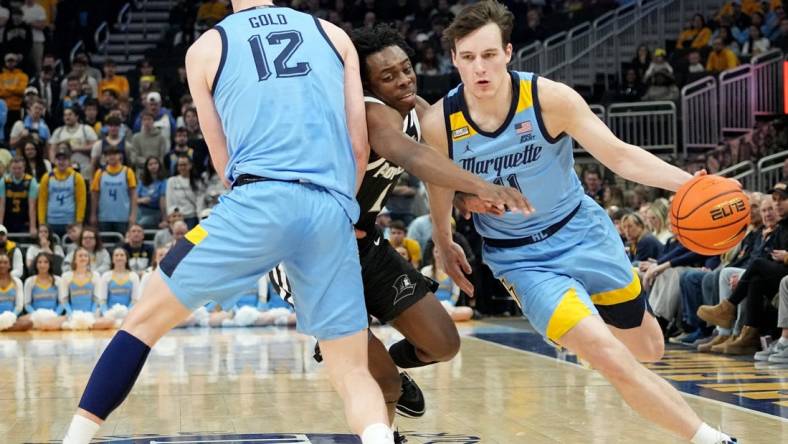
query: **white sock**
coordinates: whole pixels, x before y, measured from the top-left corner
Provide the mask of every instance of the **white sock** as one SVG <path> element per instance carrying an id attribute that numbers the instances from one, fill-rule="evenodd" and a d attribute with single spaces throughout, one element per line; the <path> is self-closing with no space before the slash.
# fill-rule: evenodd
<path id="1" fill-rule="evenodd" d="M 788 345 L 788 338 L 781 336 L 778 341 L 782 345 Z"/>
<path id="2" fill-rule="evenodd" d="M 711 427 L 704 422 L 699 428 L 691 440 L 692 444 L 723 444 L 732 438 L 729 436 Z"/>
<path id="3" fill-rule="evenodd" d="M 377 423 L 368 426 L 363 432 L 361 436 L 362 444 L 393 444 L 393 433 L 390 427 L 383 423 Z"/>
<path id="4" fill-rule="evenodd" d="M 74 415 L 65 437 L 64 436 L 63 444 L 86 444 L 90 442 L 99 429 L 100 425 L 81 415 Z"/>

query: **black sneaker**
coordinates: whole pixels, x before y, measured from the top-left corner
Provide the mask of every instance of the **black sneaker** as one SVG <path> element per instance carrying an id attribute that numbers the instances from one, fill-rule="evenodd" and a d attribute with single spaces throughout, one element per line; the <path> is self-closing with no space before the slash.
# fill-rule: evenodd
<path id="1" fill-rule="evenodd" d="M 416 418 L 423 416 L 425 412 L 425 403 L 424 396 L 421 390 L 415 382 L 406 372 L 400 373 L 402 384 L 402 393 L 397 403 L 396 408 L 397 413 L 405 417 Z"/>
<path id="2" fill-rule="evenodd" d="M 393 432 L 394 436 L 394 444 L 404 444 L 408 442 L 406 437 L 405 436 L 400 434 L 397 430 Z"/>
<path id="3" fill-rule="evenodd" d="M 321 363 L 323 360 L 322 354 L 319 346 L 319 342 L 315 344 L 313 358 L 316 362 Z"/>

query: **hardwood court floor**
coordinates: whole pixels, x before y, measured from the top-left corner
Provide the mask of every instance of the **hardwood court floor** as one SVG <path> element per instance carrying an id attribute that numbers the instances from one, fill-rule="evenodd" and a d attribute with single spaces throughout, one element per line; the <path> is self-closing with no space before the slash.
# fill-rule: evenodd
<path id="1" fill-rule="evenodd" d="M 311 359 L 313 340 L 286 329 L 257 328 L 253 329 L 175 330 L 156 346 L 130 397 L 102 428 L 102 442 L 145 443 L 157 442 L 224 443 L 355 443 L 346 428 L 339 400 L 330 388 L 323 369 Z M 398 418 L 398 425 L 412 443 L 664 443 L 681 442 L 650 425 L 630 411 L 607 382 L 596 373 L 570 363 L 501 345 L 544 352 L 543 342 L 528 331 L 524 321 L 521 329 L 481 322 L 463 324 L 462 352 L 451 362 L 411 371 L 424 391 L 428 402 L 427 415 L 417 420 Z M 97 357 L 113 333 L 12 333 L 0 336 L 0 443 L 50 442 L 62 436 Z M 773 377 L 762 386 L 749 387 L 730 379 L 730 374 L 748 381 L 754 376 L 766 376 L 747 362 L 718 360 L 720 370 L 678 349 L 670 352 L 660 373 L 697 386 L 700 395 L 722 399 L 737 391 L 763 398 L 774 397 L 771 415 L 692 395 L 686 399 L 710 424 L 719 425 L 748 444 L 788 443 L 788 420 L 775 415 L 788 416 L 788 370 L 764 370 Z M 397 339 L 395 331 L 384 327 L 375 330 L 388 343 Z"/>

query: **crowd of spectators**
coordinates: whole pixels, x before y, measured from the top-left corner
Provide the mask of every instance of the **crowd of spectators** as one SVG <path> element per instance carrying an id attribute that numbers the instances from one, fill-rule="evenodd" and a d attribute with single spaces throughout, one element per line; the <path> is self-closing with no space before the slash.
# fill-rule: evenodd
<path id="1" fill-rule="evenodd" d="M 725 2 L 713 16 L 707 17 L 699 13 L 690 18 L 678 36 L 664 48 L 650 48 L 644 44 L 639 46 L 631 61 L 623 66 L 622 79 L 618 88 L 607 92 L 603 101 L 610 102 L 628 102 L 666 100 L 678 103 L 680 87 L 709 75 L 714 75 L 748 62 L 754 57 L 776 48 L 788 53 L 788 22 L 783 1 L 734 0 Z"/>

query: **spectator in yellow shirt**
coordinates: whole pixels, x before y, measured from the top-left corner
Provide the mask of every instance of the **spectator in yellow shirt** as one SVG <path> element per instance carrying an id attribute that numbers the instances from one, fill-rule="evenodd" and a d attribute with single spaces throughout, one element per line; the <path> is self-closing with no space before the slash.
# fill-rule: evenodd
<path id="1" fill-rule="evenodd" d="M 712 31 L 706 25 L 704 16 L 701 14 L 696 14 L 692 20 L 691 27 L 681 32 L 678 38 L 676 45 L 676 49 L 693 48 L 702 48 L 708 46 L 710 40 L 712 35 Z"/>
<path id="2" fill-rule="evenodd" d="M 723 16 L 733 16 L 737 5 L 745 15 L 750 15 L 756 12 L 764 13 L 761 4 L 761 0 L 733 0 L 727 2 L 719 11 L 715 18 L 718 19 Z M 782 0 L 772 0 L 772 3 L 778 3 Z"/>
<path id="3" fill-rule="evenodd" d="M 109 146 L 105 151 L 107 166 L 96 172 L 91 183 L 91 214 L 90 221 L 91 225 L 98 226 L 101 231 L 108 231 L 125 233 L 130 225 L 136 223 L 136 216 L 138 207 L 136 189 L 137 185 L 136 176 L 132 170 L 122 164 L 122 155 L 117 146 Z"/>
<path id="4" fill-rule="evenodd" d="M 71 166 L 71 148 L 67 142 L 60 142 L 55 149 L 55 167 L 52 172 L 43 176 L 39 187 L 38 204 L 38 217 L 39 225 L 45 224 L 49 226 L 51 231 L 61 237 L 65 235 L 68 225 L 75 224 L 80 224 L 84 221 L 87 198 L 85 181 L 82 175 L 75 171 Z"/>
<path id="5" fill-rule="evenodd" d="M 16 54 L 9 53 L 4 56 L 5 65 L 0 74 L 0 99 L 5 100 L 8 110 L 7 121 L 7 126 L 9 131 L 12 124 L 21 119 L 21 112 L 25 90 L 29 80 L 27 75 L 17 67 L 18 61 Z"/>
<path id="6" fill-rule="evenodd" d="M 42 6 L 47 16 L 47 25 L 52 25 L 57 11 L 57 4 L 59 0 L 37 0 L 37 3 Z"/>
<path id="7" fill-rule="evenodd" d="M 712 51 L 709 55 L 706 67 L 707 72 L 718 73 L 728 69 L 734 68 L 739 65 L 739 61 L 735 53 L 724 45 L 721 38 L 719 36 L 713 40 Z"/>
<path id="8" fill-rule="evenodd" d="M 197 22 L 203 22 L 216 23 L 225 17 L 229 11 L 226 2 L 222 0 L 207 0 L 199 7 L 197 14 Z"/>
<path id="9" fill-rule="evenodd" d="M 412 265 L 418 269 L 421 261 L 422 256 L 421 249 L 417 241 L 406 237 L 407 231 L 403 222 L 399 220 L 394 220 L 389 225 L 389 242 L 394 248 L 403 247 L 407 250 L 410 256 Z"/>
<path id="10" fill-rule="evenodd" d="M 107 60 L 103 66 L 104 77 L 99 83 L 98 91 L 101 93 L 106 90 L 111 90 L 115 91 L 118 97 L 129 97 L 130 89 L 128 79 L 124 76 L 116 74 L 116 66 L 113 60 Z"/>

